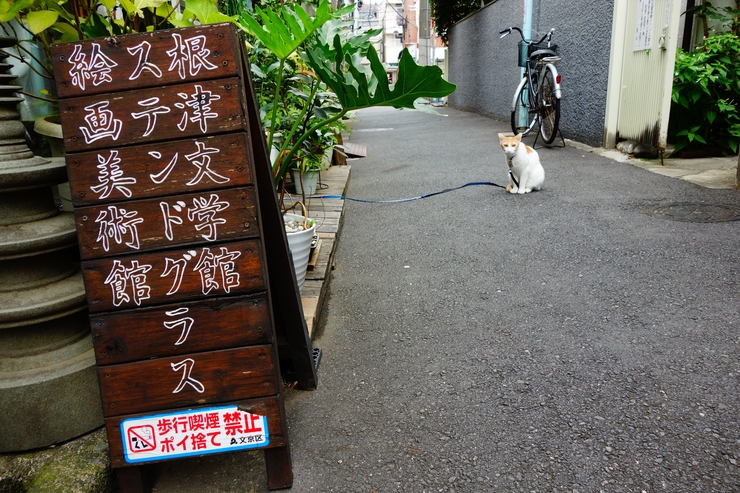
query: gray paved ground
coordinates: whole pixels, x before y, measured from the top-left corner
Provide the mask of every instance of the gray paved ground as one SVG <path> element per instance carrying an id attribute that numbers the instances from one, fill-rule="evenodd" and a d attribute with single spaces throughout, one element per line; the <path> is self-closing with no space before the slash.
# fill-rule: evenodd
<path id="1" fill-rule="evenodd" d="M 323 323 L 314 343 L 325 351 L 316 392 L 288 392 L 287 403 L 296 492 L 677 492 L 740 492 L 740 395 L 740 293 L 740 222 L 708 223 L 680 222 L 648 216 L 644 211 L 662 204 L 685 202 L 740 206 L 740 193 L 732 190 L 711 190 L 571 148 L 540 150 L 547 173 L 544 191 L 515 197 L 498 188 L 479 186 L 403 204 L 348 203 Z M 368 158 L 352 162 L 350 197 L 385 199 L 414 196 L 473 181 L 506 182 L 505 164 L 495 136 L 507 126 L 479 116 L 442 108 L 447 117 L 380 109 L 360 112 L 351 141 L 368 145 Z M 158 470 L 155 491 L 265 491 L 260 452 L 171 464 Z"/>

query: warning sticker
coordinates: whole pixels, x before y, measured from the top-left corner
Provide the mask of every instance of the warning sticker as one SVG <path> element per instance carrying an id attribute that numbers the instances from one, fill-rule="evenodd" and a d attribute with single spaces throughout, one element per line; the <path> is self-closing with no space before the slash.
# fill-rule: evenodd
<path id="1" fill-rule="evenodd" d="M 239 409 L 233 405 L 146 416 L 123 420 L 120 425 L 125 459 L 127 463 L 134 463 L 246 449 L 266 447 L 269 443 L 267 417 L 249 413 Z"/>

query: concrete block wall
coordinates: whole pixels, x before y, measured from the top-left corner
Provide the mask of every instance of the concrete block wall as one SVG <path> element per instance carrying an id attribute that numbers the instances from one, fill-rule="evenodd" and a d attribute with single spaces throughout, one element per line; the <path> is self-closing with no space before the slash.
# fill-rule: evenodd
<path id="1" fill-rule="evenodd" d="M 557 65 L 562 78 L 561 122 L 560 127 L 565 137 L 594 146 L 602 146 L 613 11 L 613 0 L 534 0 L 533 17 L 533 33 L 546 33 L 552 26 L 556 29 L 553 39 L 564 59 Z M 449 80 L 457 85 L 457 91 L 448 97 L 449 105 L 456 108 L 477 113 L 508 122 L 510 118 L 510 106 L 520 75 L 517 63 L 517 44 L 520 38 L 516 32 L 500 40 L 498 31 L 510 26 L 522 27 L 524 0 L 497 0 L 454 26 L 449 33 Z"/>

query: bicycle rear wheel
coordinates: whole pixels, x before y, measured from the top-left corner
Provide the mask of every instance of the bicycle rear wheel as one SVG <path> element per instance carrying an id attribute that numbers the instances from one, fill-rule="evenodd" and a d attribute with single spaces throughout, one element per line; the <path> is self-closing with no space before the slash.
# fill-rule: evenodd
<path id="1" fill-rule="evenodd" d="M 532 106 L 529 100 L 529 84 L 526 78 L 520 83 L 513 101 L 511 115 L 511 128 L 514 135 L 521 134 L 523 137 L 529 134 L 536 122 L 536 114 L 532 112 Z"/>
<path id="2" fill-rule="evenodd" d="M 560 115 L 560 100 L 556 97 L 555 90 L 555 77 L 552 71 L 547 66 L 543 71 L 538 93 L 538 117 L 540 126 L 539 130 L 545 144 L 550 144 L 554 141 L 558 131 Z"/>

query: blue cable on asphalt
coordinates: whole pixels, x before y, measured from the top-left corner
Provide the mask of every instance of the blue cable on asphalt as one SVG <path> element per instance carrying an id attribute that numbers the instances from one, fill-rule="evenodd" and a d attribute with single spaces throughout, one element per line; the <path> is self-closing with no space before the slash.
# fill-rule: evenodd
<path id="1" fill-rule="evenodd" d="M 408 202 L 438 195 L 471 186 L 485 185 L 489 186 L 493 186 L 501 188 L 505 188 L 507 187 L 491 182 L 470 182 L 457 187 L 445 189 L 440 191 L 429 193 L 414 197 L 398 199 L 382 200 L 361 199 L 349 197 L 341 195 L 315 195 L 307 198 L 314 199 L 341 199 L 366 203 L 397 203 Z"/>

